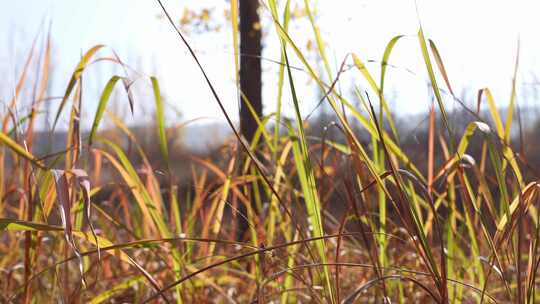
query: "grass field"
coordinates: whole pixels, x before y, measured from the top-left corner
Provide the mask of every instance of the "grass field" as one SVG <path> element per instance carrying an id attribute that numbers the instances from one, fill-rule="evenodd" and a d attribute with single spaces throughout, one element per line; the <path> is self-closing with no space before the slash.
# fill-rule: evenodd
<path id="1" fill-rule="evenodd" d="M 191 162 L 179 171 L 180 151 L 169 144 L 174 130 L 167 128 L 158 78 L 148 77 L 156 105 L 153 143 L 142 145 L 138 136 L 107 107 L 114 88 L 128 90 L 131 79 L 111 74 L 92 117 L 80 115 L 84 75 L 87 66 L 105 61 L 130 69 L 127 64 L 107 53 L 101 44 L 86 51 L 75 68 L 55 115 L 55 126 L 61 114 L 70 116 L 65 148 L 46 155 L 35 154 L 34 137 L 42 135 L 37 123 L 50 99 L 47 93 L 51 47 L 32 46 L 27 62 L 41 58 L 37 77 L 30 77 L 27 63 L 3 114 L 0 144 L 0 302 L 29 303 L 70 302 L 79 303 L 165 302 L 190 303 L 533 303 L 540 299 L 537 276 L 540 261 L 539 178 L 520 146 L 512 139 L 523 131 L 515 118 L 517 61 L 512 93 L 503 113 L 486 87 L 478 91 L 478 109 L 461 108 L 471 118 L 464 125 L 454 126 L 444 100 L 461 101 L 454 94 L 436 43 L 425 37 L 421 27 L 416 38 L 426 71 L 416 71 L 428 75 L 435 100 L 423 139 L 416 152 L 405 148 L 384 93 L 387 63 L 402 36 L 393 38 L 382 55 L 380 80 L 373 77 L 360 54 L 350 54 L 334 72 L 309 6 L 306 12 L 322 69 L 316 69 L 288 34 L 289 8 L 268 0 L 263 8 L 269 12 L 282 47 L 277 107 L 266 111 L 253 142 L 240 141 L 233 122 L 230 126 L 236 135 L 211 155 L 182 155 Z M 324 95 L 321 100 L 331 108 L 336 122 L 323 127 L 321 136 L 312 136 L 301 112 L 288 59 L 294 57 Z M 335 89 L 343 70 L 350 67 L 369 87 L 357 89 L 355 100 L 349 100 Z M 29 89 L 35 97 L 25 113 L 17 109 L 18 95 Z M 296 110 L 293 119 L 282 116 L 281 99 L 292 100 Z M 200 79 L 206 81 L 218 107 L 222 103 L 202 65 Z M 237 227 L 238 220 L 247 221 L 249 229 L 239 242 Z M 80 120 L 92 120 L 91 130 L 80 129 Z M 105 131 L 99 127 L 105 120 L 115 127 Z M 241 204 L 247 207 L 246 215 L 235 212 Z M 327 132 L 338 133 L 339 137 L 326 137 Z"/>

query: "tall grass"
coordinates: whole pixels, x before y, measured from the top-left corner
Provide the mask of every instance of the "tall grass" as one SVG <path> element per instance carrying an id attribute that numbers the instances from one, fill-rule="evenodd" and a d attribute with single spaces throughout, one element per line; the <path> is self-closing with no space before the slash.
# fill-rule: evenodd
<path id="1" fill-rule="evenodd" d="M 127 125 L 107 109 L 113 91 L 119 82 L 129 95 L 130 77 L 112 75 L 102 92 L 93 118 L 82 112 L 86 66 L 106 61 L 127 68 L 120 58 L 107 56 L 106 46 L 98 45 L 84 53 L 74 71 L 55 114 L 54 127 L 68 108 L 69 120 L 65 150 L 38 156 L 33 143 L 38 118 L 49 101 L 46 94 L 50 60 L 50 34 L 41 48 L 34 43 L 11 100 L 4 114 L 0 143 L 0 258 L 2 302 L 132 302 L 327 303 L 399 303 L 422 302 L 447 303 L 533 303 L 540 300 L 536 277 L 540 263 L 538 209 L 540 185 L 525 156 L 514 151 L 511 140 L 516 94 L 517 60 L 512 93 L 504 122 L 489 89 L 479 89 L 477 110 L 465 108 L 472 118 L 466 126 L 452 126 L 443 96 L 454 99 L 466 107 L 454 94 L 439 50 L 420 28 L 416 37 L 437 105 L 429 114 L 426 145 L 416 148 L 428 156 L 423 159 L 405 149 L 383 89 L 393 48 L 406 36 L 397 36 L 389 41 L 381 60 L 381 79 L 377 82 L 359 54 L 346 57 L 337 71 L 332 67 L 309 0 L 303 1 L 324 74 L 317 73 L 289 32 L 290 4 L 269 0 L 263 4 L 281 43 L 281 62 L 278 74 L 277 107 L 260 120 L 254 141 L 247 144 L 236 130 L 204 68 L 179 30 L 179 40 L 199 66 L 202 75 L 235 135 L 219 152 L 219 158 L 191 155 L 191 177 L 180 177 L 176 169 L 177 155 L 165 123 L 165 106 L 156 77 L 147 77 L 156 105 L 155 143 L 160 156 L 150 155 Z M 344 141 L 309 137 L 289 61 L 293 56 L 317 85 L 337 120 L 323 129 L 337 128 Z M 356 77 L 365 79 L 369 87 L 356 89 L 356 100 L 349 100 L 335 88 L 347 65 L 353 66 Z M 19 95 L 27 89 L 35 96 L 27 113 L 20 113 Z M 236 241 L 236 218 L 244 219 L 250 228 L 242 241 Z M 294 104 L 294 119 L 284 117 L 281 106 L 286 97 Z M 36 85 L 29 80 L 30 61 L 38 61 Z M 81 129 L 80 121 L 88 118 L 94 122 L 88 134 Z M 104 118 L 114 124 L 114 130 L 99 130 Z M 231 15 L 237 15 L 237 0 L 231 0 Z M 235 47 L 235 67 L 238 74 L 238 51 Z M 479 110 L 487 102 L 488 116 Z M 247 214 L 236 212 L 243 203 Z M 444 79 L 444 90 L 437 83 L 437 79 Z M 137 105 L 127 98 L 132 111 Z"/>

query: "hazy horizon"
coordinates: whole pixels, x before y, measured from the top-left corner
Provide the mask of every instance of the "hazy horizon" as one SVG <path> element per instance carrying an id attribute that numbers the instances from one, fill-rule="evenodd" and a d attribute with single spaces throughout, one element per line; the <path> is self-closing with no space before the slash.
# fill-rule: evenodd
<path id="1" fill-rule="evenodd" d="M 156 1 L 96 1 L 92 2 L 56 0 L 43 1 L 25 0 L 6 3 L 0 17 L 3 21 L 1 35 L 4 47 L 0 52 L 0 68 L 8 80 L 0 87 L 2 103 L 11 99 L 14 84 L 18 78 L 34 37 L 41 32 L 41 44 L 50 23 L 53 43 L 52 86 L 48 96 L 62 96 L 72 71 L 82 53 L 97 44 L 104 44 L 111 48 L 100 54 L 109 56 L 112 48 L 129 65 L 145 75 L 157 75 L 169 109 L 168 121 L 172 123 L 202 117 L 223 122 L 223 117 L 194 63 L 163 16 Z M 417 1 L 420 20 L 427 36 L 437 43 L 454 89 L 458 95 L 465 90 L 473 92 L 483 87 L 489 87 L 500 105 L 506 105 L 510 97 L 511 80 L 516 58 L 518 36 L 521 42 L 518 93 L 525 97 L 534 93 L 537 83 L 535 75 L 540 71 L 540 63 L 534 55 L 540 51 L 540 42 L 535 40 L 534 31 L 540 23 L 533 15 L 537 5 L 533 0 L 507 4 L 490 2 L 490 11 L 483 9 L 489 1 L 455 1 L 450 4 L 440 1 Z M 389 68 L 386 91 L 396 112 L 407 114 L 426 112 L 431 101 L 425 69 L 415 36 L 419 27 L 415 1 L 347 1 L 338 2 L 314 1 L 313 5 L 332 63 L 334 74 L 347 53 L 354 52 L 365 61 L 375 60 L 367 66 L 376 78 L 379 73 L 379 65 L 385 46 L 392 37 L 400 34 L 409 35 L 398 42 L 389 62 L 399 68 Z M 230 27 L 223 15 L 228 6 L 226 1 L 163 1 L 175 21 L 179 21 L 186 6 L 197 11 L 204 8 L 214 8 L 213 17 L 222 30 L 216 32 L 188 33 L 189 41 L 196 50 L 233 119 L 237 120 L 237 102 L 234 81 L 234 66 Z M 108 79 L 119 71 L 106 62 L 89 67 L 85 74 L 86 97 L 83 124 L 87 127 L 95 109 L 97 99 Z M 140 102 L 135 105 L 135 117 L 130 118 L 126 98 L 121 93 L 116 109 L 126 115 L 127 123 L 139 122 L 154 106 L 144 103 L 145 96 L 151 97 L 149 82 L 141 78 L 135 86 Z M 274 111 L 276 94 L 275 87 L 277 64 L 263 60 L 264 77 L 263 100 L 266 113 Z M 315 87 L 302 72 L 294 72 L 299 84 L 303 116 L 309 114 L 318 100 L 318 93 Z M 304 49 L 314 34 L 304 17 L 291 22 L 291 36 Z M 279 61 L 279 50 L 274 32 L 268 29 L 263 57 Z M 366 87 L 359 72 L 346 72 L 341 83 Z M 263 9 L 263 27 L 270 28 L 268 12 Z M 284 113 L 291 114 L 291 103 L 285 94 Z M 351 89 L 342 84 L 340 89 L 346 94 Z M 456 105 L 450 98 L 445 98 L 450 108 Z M 522 97 L 519 102 L 526 107 L 530 102 Z M 293 64 L 300 65 L 294 57 Z M 312 65 L 317 61 L 310 57 Z"/>

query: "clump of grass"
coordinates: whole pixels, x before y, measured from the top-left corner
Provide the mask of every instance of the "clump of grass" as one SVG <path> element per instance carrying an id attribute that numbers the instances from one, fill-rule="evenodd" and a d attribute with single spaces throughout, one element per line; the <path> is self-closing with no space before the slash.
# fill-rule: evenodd
<path id="1" fill-rule="evenodd" d="M 105 47 L 97 45 L 85 53 L 73 73 L 55 116 L 55 126 L 65 109 L 70 111 L 65 150 L 48 155 L 35 155 L 33 144 L 36 120 L 46 102 L 50 45 L 48 41 L 40 52 L 32 45 L 27 62 L 40 57 L 38 85 L 32 85 L 26 78 L 30 64 L 26 64 L 4 118 L 0 138 L 0 258 L 2 302 L 48 302 L 52 298 L 70 302 L 202 302 L 261 303 L 269 301 L 331 303 L 378 302 L 493 303 L 505 302 L 532 303 L 538 300 L 536 276 L 540 262 L 539 249 L 538 204 L 540 185 L 523 154 L 515 153 L 510 141 L 514 114 L 516 79 L 504 122 L 487 87 L 479 91 L 479 104 L 488 103 L 489 120 L 479 111 L 465 109 L 473 118 L 467 126 L 451 126 L 437 75 L 443 78 L 450 97 L 460 101 L 454 94 L 440 53 L 420 28 L 417 37 L 437 104 L 430 113 L 425 150 L 426 160 L 406 152 L 384 94 L 385 70 L 394 47 L 404 36 L 393 37 L 382 56 L 380 81 L 375 80 L 359 55 L 347 56 L 337 72 L 333 71 L 326 54 L 324 41 L 306 0 L 305 5 L 325 75 L 318 74 L 288 32 L 290 2 L 281 7 L 273 0 L 269 0 L 267 9 L 280 40 L 282 55 L 278 83 L 279 101 L 288 85 L 295 108 L 294 119 L 288 120 L 281 113 L 281 101 L 273 113 L 261 119 L 253 143 L 242 141 L 202 65 L 201 72 L 236 136 L 218 152 L 225 162 L 192 154 L 191 177 L 180 179 L 174 169 L 175 153 L 168 144 L 163 103 L 157 78 L 148 77 L 156 105 L 156 142 L 163 162 L 153 163 L 132 132 L 113 112 L 108 115 L 116 130 L 98 133 L 114 88 L 121 82 L 129 95 L 129 76 L 112 76 L 102 92 L 88 137 L 80 129 L 82 94 L 84 69 L 90 64 L 106 60 L 125 67 L 119 58 L 104 57 Z M 301 96 L 297 96 L 288 60 L 294 55 L 323 93 L 337 120 L 327 128 L 336 127 L 345 139 L 342 143 L 323 137 L 312 141 L 299 107 Z M 354 66 L 358 77 L 366 78 L 369 88 L 357 90 L 362 110 L 335 89 L 347 62 Z M 26 87 L 35 89 L 32 105 L 22 118 L 16 115 L 18 97 Z M 238 216 L 247 222 L 250 228 L 243 241 L 236 241 Z M 128 141 L 134 152 L 130 154 L 117 138 Z M 238 214 L 239 205 L 245 205 L 247 214 Z M 196 55 L 178 32 L 195 61 Z M 238 2 L 231 0 L 232 13 Z M 274 132 L 268 131 L 274 118 Z M 128 98 L 130 108 L 137 106 Z"/>

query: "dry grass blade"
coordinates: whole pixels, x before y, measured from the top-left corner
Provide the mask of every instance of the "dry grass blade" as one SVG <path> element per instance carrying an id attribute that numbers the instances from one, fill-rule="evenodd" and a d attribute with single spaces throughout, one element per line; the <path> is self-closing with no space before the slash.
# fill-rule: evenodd
<path id="1" fill-rule="evenodd" d="M 61 113 L 67 102 L 76 84 L 80 78 L 83 72 L 90 60 L 100 49 L 104 47 L 104 45 L 96 45 L 86 52 L 76 67 L 72 75 L 62 100 L 56 114 L 53 125 L 53 130 L 54 130 L 60 117 Z"/>
<path id="2" fill-rule="evenodd" d="M 36 36 L 33 41 L 26 60 L 20 77 L 15 88 L 15 93 L 11 100 L 9 104 L 9 110 L 15 107 L 17 100 L 20 95 L 27 78 L 27 74 L 32 61 L 33 56 L 39 35 Z M 3 131 L 6 131 L 10 116 L 6 115 L 3 120 Z"/>
<path id="3" fill-rule="evenodd" d="M 55 182 L 57 195 L 58 205 L 63 228 L 64 228 L 64 236 L 65 240 L 76 256 L 77 255 L 80 274 L 83 285 L 86 286 L 86 281 L 84 276 L 83 263 L 82 257 L 78 248 L 73 238 L 72 220 L 71 213 L 71 197 L 70 193 L 74 190 L 70 186 L 66 173 L 62 170 L 52 170 Z"/>
<path id="4" fill-rule="evenodd" d="M 451 151 L 454 150 L 454 134 L 449 121 L 447 112 L 445 108 L 443 99 L 440 92 L 433 69 L 431 62 L 430 56 L 427 48 L 426 41 L 424 35 L 423 29 L 420 27 L 418 34 L 419 41 L 422 52 L 423 57 L 434 94 L 436 98 L 439 108 L 441 112 L 444 125 L 448 133 L 450 140 L 450 147 Z"/>
<path id="5" fill-rule="evenodd" d="M 450 82 L 440 54 L 434 42 L 430 39 L 429 40 L 429 44 L 433 54 L 438 67 L 450 92 L 452 96 L 456 96 L 455 95 L 450 84 Z"/>
<path id="6" fill-rule="evenodd" d="M 69 172 L 74 175 L 76 183 L 77 188 L 81 189 L 83 199 L 84 209 L 85 210 L 84 214 L 86 218 L 87 224 L 89 225 L 91 232 L 94 237 L 98 252 L 98 260 L 101 260 L 100 248 L 96 232 L 93 225 L 91 218 L 91 209 L 90 190 L 91 192 L 90 180 L 87 173 L 81 169 L 73 169 Z"/>

